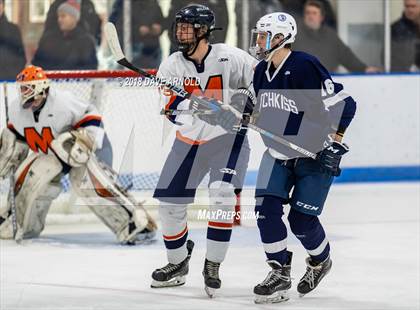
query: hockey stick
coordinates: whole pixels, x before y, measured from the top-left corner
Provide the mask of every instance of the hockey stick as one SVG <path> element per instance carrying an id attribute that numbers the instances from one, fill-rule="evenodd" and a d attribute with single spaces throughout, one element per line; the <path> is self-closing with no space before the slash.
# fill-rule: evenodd
<path id="1" fill-rule="evenodd" d="M 316 159 L 317 155 L 285 139 L 255 125 L 251 122 L 243 122 L 235 129 L 238 131 L 245 128 L 249 128 L 265 136 L 298 152 L 304 155 L 313 159 Z M 170 115 L 192 115 L 207 114 L 212 114 L 214 111 L 210 111 L 211 113 L 207 110 L 166 110 L 161 112 L 161 114 Z M 227 105 L 222 106 L 225 107 L 232 111 L 239 119 L 242 119 L 242 114 L 238 111 Z"/>
<path id="2" fill-rule="evenodd" d="M 12 224 L 13 235 L 13 239 L 17 241 L 19 241 L 15 238 L 17 237 L 17 230 L 18 232 L 17 222 L 16 205 L 14 189 L 15 185 L 15 166 L 12 166 L 10 170 L 9 181 L 9 187 L 8 196 L 7 198 L 10 203 L 10 208 Z M 6 122 L 6 127 L 7 127 L 9 120 L 8 96 L 7 89 L 7 83 L 3 83 L 3 87 L 4 87 L 3 91 L 4 95 L 5 110 Z"/>
<path id="3" fill-rule="evenodd" d="M 150 79 L 157 84 L 166 87 L 171 90 L 179 96 L 186 99 L 191 98 L 198 104 L 210 109 L 211 113 L 220 108 L 202 99 L 167 81 L 145 71 L 135 66 L 127 60 L 121 48 L 118 38 L 117 32 L 114 24 L 108 22 L 104 29 L 107 41 L 112 53 L 119 64 L 145 77 Z M 316 154 L 296 145 L 285 139 L 259 127 L 251 123 L 241 123 L 240 128 L 244 125 L 253 130 L 304 155 L 314 159 L 316 159 Z M 236 110 L 229 105 L 224 105 L 220 107 L 231 110 L 238 118 L 242 120 L 242 113 Z M 203 112 L 199 110 L 192 110 L 192 112 L 188 112 L 189 110 L 179 112 L 175 112 L 173 113 L 188 114 L 199 114 Z M 162 110 L 161 114 L 170 115 L 175 110 Z"/>
<path id="4" fill-rule="evenodd" d="M 159 85 L 164 86 L 173 91 L 178 95 L 184 98 L 188 98 L 191 97 L 191 94 L 173 84 L 143 70 L 135 66 L 127 60 L 123 52 L 118 39 L 118 35 L 115 27 L 113 23 L 108 22 L 104 28 L 105 33 L 108 44 L 114 57 L 119 64 L 133 71 L 138 73 L 143 76 L 150 79 L 154 82 Z"/>
<path id="5" fill-rule="evenodd" d="M 167 88 L 175 93 L 179 96 L 185 99 L 193 98 L 196 103 L 201 104 L 211 110 L 219 109 L 219 107 L 212 105 L 207 101 L 200 98 L 171 83 L 152 74 L 135 66 L 130 62 L 126 58 L 123 52 L 118 39 L 118 35 L 115 26 L 109 21 L 104 28 L 105 36 L 111 51 L 118 64 L 131 70 L 149 79 L 158 85 L 163 86 Z M 161 114 L 165 114 L 165 110 L 162 110 Z"/>

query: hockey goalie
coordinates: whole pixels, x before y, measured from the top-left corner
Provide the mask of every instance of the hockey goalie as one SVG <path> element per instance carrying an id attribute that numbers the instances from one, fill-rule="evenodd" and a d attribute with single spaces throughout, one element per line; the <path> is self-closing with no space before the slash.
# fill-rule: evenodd
<path id="1" fill-rule="evenodd" d="M 6 128 L 0 134 L 0 179 L 13 174 L 15 182 L 12 191 L 12 199 L 8 199 L 7 207 L 0 209 L 0 239 L 20 239 L 37 238 L 44 229 L 47 214 L 52 202 L 62 191 L 60 180 L 62 176 L 68 174 L 73 189 L 79 197 L 83 198 L 89 208 L 116 236 L 119 242 L 126 244 L 133 244 L 153 237 L 157 226 L 145 209 L 116 182 L 116 173 L 108 166 L 96 158 L 95 151 L 101 149 L 105 134 L 101 122 L 101 117 L 96 108 L 92 105 L 83 101 L 70 92 L 56 89 L 50 86 L 50 82 L 42 68 L 34 66 L 28 66 L 16 77 L 20 97 L 8 107 L 9 120 Z"/>

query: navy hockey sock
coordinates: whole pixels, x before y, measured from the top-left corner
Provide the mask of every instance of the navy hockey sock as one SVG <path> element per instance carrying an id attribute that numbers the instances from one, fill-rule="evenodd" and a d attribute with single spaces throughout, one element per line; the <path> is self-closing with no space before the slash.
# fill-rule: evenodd
<path id="1" fill-rule="evenodd" d="M 282 220 L 283 210 L 283 199 L 273 196 L 265 196 L 257 198 L 257 204 L 255 208 L 255 212 L 258 212 L 257 224 L 259 229 L 262 242 L 268 260 L 274 260 L 283 265 L 288 261 L 287 252 L 287 228 Z"/>
<path id="2" fill-rule="evenodd" d="M 290 211 L 288 218 L 290 225 L 291 230 L 300 241 L 311 257 L 312 261 L 317 262 L 321 262 L 325 260 L 328 256 L 330 251 L 330 246 L 324 230 L 317 216 L 309 215 L 297 211 L 292 208 Z"/>

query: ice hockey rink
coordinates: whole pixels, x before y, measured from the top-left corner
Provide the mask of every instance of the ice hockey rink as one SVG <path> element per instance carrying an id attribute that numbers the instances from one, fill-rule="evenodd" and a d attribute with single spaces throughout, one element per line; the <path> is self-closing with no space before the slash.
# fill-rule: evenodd
<path id="1" fill-rule="evenodd" d="M 5 309 L 173 309 L 245 309 L 258 308 L 253 302 L 252 287 L 264 279 L 269 269 L 265 262 L 265 258 L 255 223 L 251 220 L 233 230 L 231 247 L 221 269 L 222 288 L 215 298 L 209 299 L 204 291 L 201 273 L 205 252 L 205 223 L 194 223 L 190 225 L 190 237 L 196 244 L 192 257 L 186 285 L 175 288 L 150 289 L 151 271 L 167 263 L 159 231 L 156 241 L 150 244 L 130 247 L 116 245 L 113 235 L 100 225 L 49 225 L 40 239 L 17 244 L 12 241 L 0 241 L 0 261 L 1 275 L 0 308 Z M 420 236 L 419 227 L 420 184 L 416 182 L 401 183 L 371 183 L 333 186 L 322 220 L 328 233 L 332 248 L 333 269 L 314 292 L 302 298 L 296 293 L 296 286 L 305 269 L 304 263 L 305 253 L 295 238 L 289 235 L 290 244 L 289 249 L 293 251 L 292 276 L 294 280 L 290 299 L 287 303 L 257 306 L 264 309 L 419 309 L 419 243 Z"/>

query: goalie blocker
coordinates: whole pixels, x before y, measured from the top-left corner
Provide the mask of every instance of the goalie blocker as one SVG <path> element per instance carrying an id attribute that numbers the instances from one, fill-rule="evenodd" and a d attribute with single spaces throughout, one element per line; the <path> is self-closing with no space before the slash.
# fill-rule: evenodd
<path id="1" fill-rule="evenodd" d="M 94 154 L 94 141 L 84 129 L 70 132 L 65 132 L 52 141 L 51 149 L 55 151 L 47 154 L 33 153 L 26 157 L 27 151 L 23 143 L 17 142 L 13 133 L 6 129 L 1 134 L 0 155 L 0 178 L 4 178 L 9 173 L 10 167 L 16 166 L 14 190 L 18 229 L 16 239 L 21 239 L 38 237 L 44 228 L 47 213 L 53 200 L 58 196 L 61 191 L 60 179 L 66 172 L 70 171 L 69 175 L 72 186 L 77 194 L 84 199 L 90 209 L 117 237 L 122 244 L 132 244 L 154 236 L 156 229 L 156 224 L 143 207 L 116 183 L 117 174 L 113 170 L 97 160 Z M 13 239 L 13 234 L 10 202 L 0 214 L 0 239 Z"/>

